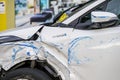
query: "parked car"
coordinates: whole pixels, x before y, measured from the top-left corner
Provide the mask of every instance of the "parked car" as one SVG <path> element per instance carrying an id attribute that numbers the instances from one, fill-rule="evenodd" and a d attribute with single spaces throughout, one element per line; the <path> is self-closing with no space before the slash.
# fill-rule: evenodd
<path id="1" fill-rule="evenodd" d="M 77 11 L 73 13 L 67 18 L 64 21 L 56 23 L 50 26 L 44 26 L 44 25 L 33 27 L 29 27 L 21 29 L 17 29 L 0 33 L 0 64 L 1 80 L 56 80 L 119 80 L 120 78 L 119 73 L 120 75 L 120 57 L 119 59 L 120 53 L 120 22 L 119 18 L 120 10 L 120 0 L 92 0 L 91 2 L 80 8 Z"/>
<path id="2" fill-rule="evenodd" d="M 51 19 L 53 15 L 53 13 L 52 9 L 47 9 L 43 11 L 43 12 L 35 14 L 35 15 L 30 18 L 30 24 L 32 24 L 32 22 L 41 22 L 45 23 L 46 21 Z"/>

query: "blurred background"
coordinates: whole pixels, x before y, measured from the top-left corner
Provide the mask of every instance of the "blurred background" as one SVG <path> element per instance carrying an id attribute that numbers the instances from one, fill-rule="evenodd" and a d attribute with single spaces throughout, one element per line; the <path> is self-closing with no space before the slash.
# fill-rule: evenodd
<path id="1" fill-rule="evenodd" d="M 88 1 L 90 0 L 15 0 L 15 14 L 16 18 L 15 23 L 16 23 L 16 27 L 27 26 L 34 26 L 44 22 L 47 20 L 40 21 L 37 21 L 37 18 L 41 17 L 37 15 L 38 16 L 34 16 L 34 15 L 39 14 L 45 11 L 45 10 L 50 12 L 51 10 L 52 15 L 53 16 L 49 18 L 52 18 L 56 15 L 63 10 L 65 10 L 69 8 L 74 5 L 83 3 Z M 30 20 L 31 18 L 32 19 L 31 21 L 33 22 L 30 22 Z M 48 20 L 47 21 L 51 21 L 51 19 Z M 36 18 L 36 20 L 33 19 Z M 33 24 L 30 24 L 31 23 Z"/>

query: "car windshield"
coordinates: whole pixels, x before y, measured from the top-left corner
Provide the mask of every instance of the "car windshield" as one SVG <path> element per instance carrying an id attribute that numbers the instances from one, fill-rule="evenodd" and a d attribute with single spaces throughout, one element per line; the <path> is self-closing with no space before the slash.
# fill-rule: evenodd
<path id="1" fill-rule="evenodd" d="M 63 11 L 61 15 L 58 19 L 52 26 L 56 26 L 57 24 L 62 22 L 68 18 L 73 15 L 79 11 L 83 9 L 91 4 L 97 0 L 91 0 L 87 2 L 86 3 L 80 4 L 73 6 L 70 8 L 64 11 Z"/>
<path id="2" fill-rule="evenodd" d="M 91 0 L 83 4 L 78 5 L 74 7 L 68 11 L 65 13 L 67 13 L 69 17 L 73 15 L 77 12 L 81 10 L 82 9 L 83 9 L 94 2 L 96 0 Z"/>

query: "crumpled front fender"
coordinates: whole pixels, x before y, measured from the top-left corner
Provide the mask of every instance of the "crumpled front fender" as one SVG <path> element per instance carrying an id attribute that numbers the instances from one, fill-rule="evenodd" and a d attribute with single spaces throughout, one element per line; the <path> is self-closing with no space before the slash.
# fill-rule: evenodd
<path id="1" fill-rule="evenodd" d="M 4 70 L 8 70 L 13 66 L 18 63 L 22 62 L 23 61 L 29 60 L 33 60 L 37 59 L 37 56 L 39 52 L 41 47 L 40 44 L 39 44 L 35 42 L 34 42 L 30 41 L 32 42 L 26 41 L 22 41 L 20 42 L 13 42 L 1 44 L 0 47 L 1 51 L 0 49 L 0 56 L 1 54 L 0 59 L 0 64 Z"/>
<path id="2" fill-rule="evenodd" d="M 41 42 L 33 41 L 22 41 L 20 42 L 15 42 L 5 43 L 0 45 L 1 50 L 0 51 L 1 56 L 0 57 L 0 65 L 1 65 L 3 69 L 7 71 L 8 70 L 17 64 L 23 62 L 23 61 L 32 60 L 40 59 L 41 60 L 47 60 L 48 63 L 55 68 L 58 73 L 58 75 L 60 75 L 61 76 L 63 80 L 70 80 L 69 71 L 66 65 L 64 64 L 59 60 L 60 58 L 55 55 L 58 55 L 54 49 L 51 51 L 55 51 L 55 53 L 53 53 L 49 50 L 53 48 L 51 47 L 50 49 L 49 46 L 45 46 L 44 44 L 41 44 Z"/>

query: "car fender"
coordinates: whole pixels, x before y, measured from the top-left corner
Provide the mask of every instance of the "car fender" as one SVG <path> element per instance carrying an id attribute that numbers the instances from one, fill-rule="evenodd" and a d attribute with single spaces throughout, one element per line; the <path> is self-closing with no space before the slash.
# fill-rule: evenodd
<path id="1" fill-rule="evenodd" d="M 40 42 L 34 41 L 21 41 L 19 42 L 13 42 L 5 43 L 0 45 L 0 48 L 2 48 L 0 52 L 0 54 L 3 54 L 0 57 L 0 64 L 2 68 L 6 71 L 7 71 L 14 66 L 22 62 L 29 60 L 38 60 L 36 59 L 42 60 L 46 60 L 48 63 L 49 64 L 53 67 L 54 67 L 54 68 L 62 78 L 63 80 L 70 80 L 69 77 L 70 79 L 70 75 L 69 72 L 70 74 L 68 67 L 65 63 L 63 63 L 65 59 L 63 59 L 64 57 L 63 55 L 59 55 L 61 57 L 58 57 L 59 52 L 54 49 L 54 48 Z"/>

